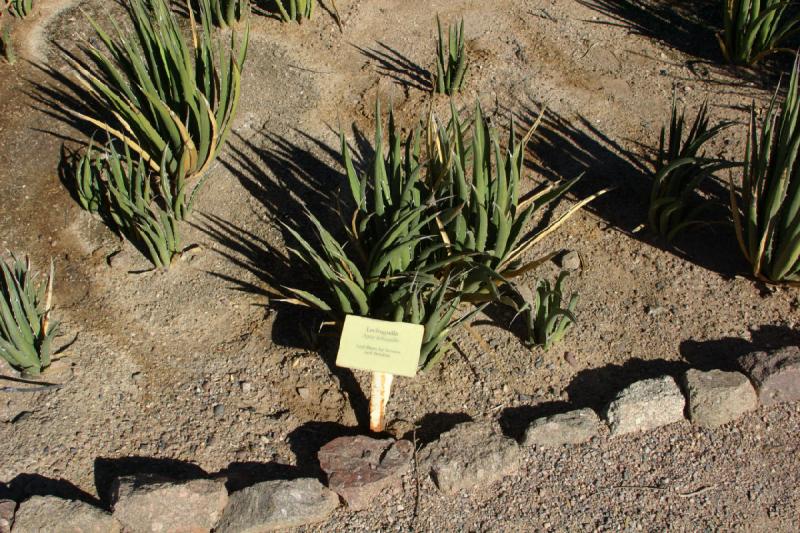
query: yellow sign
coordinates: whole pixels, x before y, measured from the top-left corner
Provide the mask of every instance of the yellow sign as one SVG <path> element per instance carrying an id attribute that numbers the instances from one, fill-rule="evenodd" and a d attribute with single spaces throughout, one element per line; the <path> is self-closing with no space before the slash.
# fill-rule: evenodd
<path id="1" fill-rule="evenodd" d="M 338 366 L 361 370 L 411 377 L 416 375 L 425 326 L 400 322 L 383 321 L 356 316 L 347 315 L 345 321 L 336 362 Z"/>

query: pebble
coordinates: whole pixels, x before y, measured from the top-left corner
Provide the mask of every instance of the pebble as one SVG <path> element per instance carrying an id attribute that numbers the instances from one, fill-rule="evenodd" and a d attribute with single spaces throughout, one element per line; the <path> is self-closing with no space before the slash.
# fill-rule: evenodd
<path id="1" fill-rule="evenodd" d="M 225 410 L 225 408 L 223 404 L 215 404 L 213 408 L 213 413 L 216 418 L 220 418 L 224 416 Z"/>

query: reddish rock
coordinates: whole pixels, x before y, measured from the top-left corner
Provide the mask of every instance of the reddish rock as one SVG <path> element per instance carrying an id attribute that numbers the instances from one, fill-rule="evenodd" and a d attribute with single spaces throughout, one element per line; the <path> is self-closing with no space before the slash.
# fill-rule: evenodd
<path id="1" fill-rule="evenodd" d="M 201 479 L 180 482 L 152 475 L 125 476 L 116 480 L 112 489 L 113 516 L 122 524 L 126 533 L 170 532 L 175 533 L 208 533 L 219 520 L 228 501 L 228 495 L 223 483 L 215 480 Z"/>
<path id="2" fill-rule="evenodd" d="M 15 511 L 17 506 L 15 501 L 11 500 L 0 500 L 0 533 L 10 533 L 14 520 Z"/>
<path id="3" fill-rule="evenodd" d="M 755 386 L 761 404 L 767 406 L 789 401 L 795 401 L 800 400 L 800 347 L 792 346 L 769 352 L 756 352 L 740 357 L 738 361 L 741 367 Z"/>
<path id="4" fill-rule="evenodd" d="M 318 456 L 321 467 L 327 474 L 329 488 L 338 493 L 351 509 L 358 510 L 367 508 L 376 495 L 391 487 L 397 487 L 400 483 L 400 476 L 408 470 L 413 454 L 413 444 L 406 440 L 395 441 L 391 439 L 378 440 L 364 436 L 339 437 L 328 443 L 319 451 Z"/>

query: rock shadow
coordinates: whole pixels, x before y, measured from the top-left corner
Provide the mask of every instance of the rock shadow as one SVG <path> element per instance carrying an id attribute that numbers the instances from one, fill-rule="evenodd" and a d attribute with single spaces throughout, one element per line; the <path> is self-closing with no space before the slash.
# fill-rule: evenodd
<path id="1" fill-rule="evenodd" d="M 425 446 L 439 439 L 442 434 L 452 429 L 461 423 L 470 422 L 474 419 L 465 413 L 450 413 L 443 412 L 439 413 L 428 413 L 416 422 L 416 428 L 405 433 L 401 438 L 413 441 L 416 439 L 417 446 Z"/>
<path id="2" fill-rule="evenodd" d="M 789 346 L 800 346 L 800 332 L 783 325 L 765 325 L 751 330 L 751 340 L 741 338 L 729 337 L 708 341 L 700 341 L 688 340 L 681 342 L 679 350 L 681 354 L 692 366 L 702 370 L 722 369 L 728 371 L 736 371 L 740 370 L 737 360 L 741 356 L 757 351 L 770 351 Z"/>
<path id="3" fill-rule="evenodd" d="M 656 378 L 667 375 L 679 380 L 683 373 L 691 367 L 686 361 L 649 360 L 632 359 L 621 365 L 613 364 L 598 368 L 584 370 L 577 373 L 566 389 L 569 399 L 570 409 L 591 408 L 600 413 L 616 395 L 620 391 L 635 382 L 643 380 Z"/>
<path id="4" fill-rule="evenodd" d="M 239 462 L 234 462 L 224 469 L 212 475 L 211 477 L 224 480 L 228 492 L 232 493 L 262 482 L 277 480 L 292 480 L 302 477 L 301 469 L 295 466 L 277 463 Z"/>
<path id="5" fill-rule="evenodd" d="M 306 476 L 315 477 L 321 480 L 325 480 L 325 474 L 321 469 L 317 455 L 322 446 L 339 437 L 361 435 L 365 433 L 360 427 L 349 427 L 333 422 L 318 422 L 312 421 L 299 426 L 288 435 L 287 439 L 291 449 L 296 457 L 299 472 Z"/>
<path id="6" fill-rule="evenodd" d="M 110 502 L 111 490 L 114 480 L 119 477 L 133 475 L 149 475 L 160 476 L 181 481 L 195 479 L 208 478 L 209 476 L 203 469 L 196 465 L 182 461 L 173 459 L 157 458 L 141 456 L 133 456 L 118 458 L 107 458 L 99 457 L 94 460 L 94 477 L 96 490 L 101 500 L 105 502 Z"/>
<path id="7" fill-rule="evenodd" d="M 506 408 L 501 413 L 499 420 L 500 427 L 505 435 L 512 438 L 518 442 L 522 440 L 529 425 L 536 419 L 570 411 L 576 408 L 569 403 L 561 401 L 556 401 L 533 405 L 526 405 Z"/>
<path id="8" fill-rule="evenodd" d="M 0 491 L 0 497 L 11 499 L 19 503 L 33 496 L 55 496 L 62 499 L 81 501 L 99 507 L 103 507 L 102 502 L 97 498 L 82 490 L 68 480 L 48 478 L 38 474 L 19 474 L 5 485 L 4 490 Z"/>

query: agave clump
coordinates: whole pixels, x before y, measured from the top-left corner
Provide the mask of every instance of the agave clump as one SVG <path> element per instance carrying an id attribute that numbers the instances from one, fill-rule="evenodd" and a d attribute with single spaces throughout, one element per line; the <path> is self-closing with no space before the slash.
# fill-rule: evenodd
<path id="1" fill-rule="evenodd" d="M 498 279 L 510 279 L 529 271 L 553 255 L 523 263 L 523 256 L 535 246 L 564 223 L 581 208 L 605 191 L 581 200 L 547 226 L 538 228 L 531 227 L 533 218 L 552 206 L 581 178 L 579 176 L 563 183 L 551 184 L 524 196 L 522 191 L 525 163 L 525 150 L 539 123 L 538 119 L 522 138 L 518 139 L 512 119 L 508 143 L 505 149 L 501 148 L 498 132 L 486 120 L 478 103 L 472 121 L 472 139 L 467 138 L 468 131 L 452 106 L 450 123 L 445 127 L 432 120 L 434 133 L 429 133 L 429 158 L 438 198 L 455 214 L 443 226 L 448 251 L 455 251 L 467 257 L 473 267 L 465 292 L 490 294 L 490 285 L 496 285 Z"/>
<path id="2" fill-rule="evenodd" d="M 287 22 L 294 22 L 302 23 L 303 19 L 310 19 L 313 13 L 316 0 L 274 0 L 277 10 L 280 15 L 282 21 Z"/>
<path id="3" fill-rule="evenodd" d="M 166 0 L 130 0 L 128 10 L 133 32 L 122 31 L 115 23 L 115 36 L 108 34 L 90 18 L 103 47 L 88 45 L 85 49 L 91 66 L 73 61 L 91 108 L 99 110 L 92 116 L 75 112 L 77 116 L 123 142 L 149 166 L 153 173 L 166 175 L 174 214 L 180 220 L 190 213 L 207 171 L 226 141 L 239 100 L 241 71 L 245 60 L 249 36 L 248 28 L 237 50 L 236 35 L 232 34 L 229 47 L 223 47 L 214 36 L 209 0 L 199 0 L 200 23 L 196 23 L 193 11 L 189 8 L 191 39 L 188 43 Z"/>
<path id="4" fill-rule="evenodd" d="M 50 365 L 52 354 L 52 341 L 58 331 L 58 324 L 50 319 L 54 273 L 52 261 L 48 279 L 38 281 L 31 271 L 30 262 L 27 257 L 23 260 L 11 255 L 10 263 L 0 259 L 0 269 L 2 273 L 0 280 L 0 356 L 4 359 L 16 370 L 27 376 L 37 376 Z"/>
<path id="5" fill-rule="evenodd" d="M 784 0 L 723 0 L 723 16 L 724 26 L 722 34 L 718 38 L 723 55 L 728 62 L 743 65 L 752 65 L 771 53 L 781 50 L 780 46 L 786 37 L 795 32 L 800 16 L 788 12 L 792 2 Z"/>
<path id="6" fill-rule="evenodd" d="M 250 0 L 210 0 L 210 5 L 212 16 L 212 20 L 216 26 L 225 28 L 234 26 L 247 18 L 251 9 L 250 4 Z"/>
<path id="7" fill-rule="evenodd" d="M 155 180 L 151 175 L 149 167 L 141 157 L 135 158 L 127 145 L 123 145 L 122 153 L 116 149 L 114 142 L 109 142 L 105 148 L 98 152 L 90 145 L 83 157 L 77 160 L 74 174 L 76 192 L 82 206 L 91 212 L 99 214 L 112 228 L 125 237 L 149 258 L 156 268 L 168 268 L 181 251 L 181 242 L 177 217 L 173 211 L 168 180 L 163 164 L 159 178 Z M 154 181 L 159 194 L 155 194 L 153 187 Z"/>
<path id="8" fill-rule="evenodd" d="M 669 129 L 662 127 L 649 203 L 648 224 L 651 231 L 671 241 L 681 232 L 691 225 L 699 223 L 701 214 L 708 206 L 708 201 L 697 195 L 697 190 L 701 183 L 715 173 L 732 165 L 724 161 L 706 157 L 703 153 L 703 146 L 731 124 L 726 121 L 710 127 L 707 101 L 701 106 L 690 128 L 686 134 L 687 123 L 684 110 L 678 111 L 676 103 L 673 99 Z"/>
<path id="9" fill-rule="evenodd" d="M 800 172 L 797 167 L 797 160 L 800 149 L 800 100 L 798 96 L 798 82 L 800 57 L 796 57 L 785 100 L 778 107 L 777 92 L 773 97 L 758 130 L 755 105 L 751 107 L 750 126 L 742 177 L 742 185 L 737 198 L 736 190 L 731 177 L 731 207 L 737 238 L 745 257 L 752 266 L 752 274 L 762 281 L 800 283 Z"/>
<path id="10" fill-rule="evenodd" d="M 437 24 L 438 38 L 436 50 L 437 56 L 434 84 L 435 93 L 451 95 L 461 91 L 468 65 L 468 57 L 464 33 L 464 22 L 463 18 L 458 26 L 449 26 L 448 31 L 448 39 L 445 41 L 440 20 L 437 15 Z"/>

